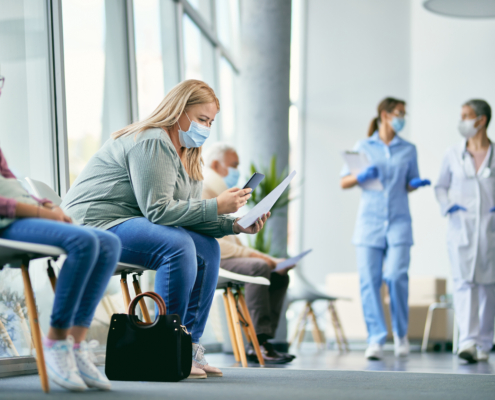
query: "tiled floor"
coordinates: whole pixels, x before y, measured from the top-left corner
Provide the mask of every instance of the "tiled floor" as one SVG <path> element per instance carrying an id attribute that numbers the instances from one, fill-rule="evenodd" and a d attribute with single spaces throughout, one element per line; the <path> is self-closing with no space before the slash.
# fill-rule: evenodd
<path id="1" fill-rule="evenodd" d="M 345 354 L 340 354 L 335 350 L 317 350 L 310 344 L 306 344 L 298 351 L 291 352 L 298 356 L 292 363 L 281 365 L 267 365 L 267 367 L 274 368 L 306 369 L 323 370 L 345 370 L 368 371 L 396 371 L 426 373 L 484 374 L 495 374 L 495 353 L 493 353 L 490 362 L 486 363 L 467 364 L 450 353 L 428 353 L 412 352 L 408 358 L 395 358 L 392 351 L 385 351 L 385 358 L 381 361 L 366 361 L 363 351 L 351 351 Z M 206 354 L 209 364 L 219 367 L 241 367 L 236 363 L 233 355 L 218 353 Z M 256 367 L 259 365 L 251 362 L 249 367 Z"/>

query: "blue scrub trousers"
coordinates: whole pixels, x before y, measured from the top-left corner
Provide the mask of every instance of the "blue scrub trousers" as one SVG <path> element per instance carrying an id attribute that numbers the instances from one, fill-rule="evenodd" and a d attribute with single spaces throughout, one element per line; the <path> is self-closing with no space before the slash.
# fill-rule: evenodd
<path id="1" fill-rule="evenodd" d="M 393 332 L 402 338 L 407 335 L 408 327 L 408 270 L 410 262 L 410 245 L 397 245 L 383 248 L 364 246 L 356 246 L 358 268 L 360 276 L 360 286 L 363 311 L 369 335 L 368 342 L 384 345 L 387 335 L 387 329 L 381 300 L 380 291 L 383 281 L 385 281 L 389 289 L 391 309 L 391 316 Z"/>

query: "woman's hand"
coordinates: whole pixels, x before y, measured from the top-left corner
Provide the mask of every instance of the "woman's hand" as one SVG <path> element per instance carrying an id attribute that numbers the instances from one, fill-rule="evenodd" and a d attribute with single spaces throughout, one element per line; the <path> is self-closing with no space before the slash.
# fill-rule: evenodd
<path id="1" fill-rule="evenodd" d="M 49 210 L 45 209 L 40 212 L 40 218 L 44 218 L 53 220 L 61 222 L 72 223 L 72 219 L 64 213 L 62 209 L 60 207 L 56 206 Z"/>
<path id="2" fill-rule="evenodd" d="M 241 207 L 245 205 L 250 197 L 252 189 L 249 188 L 247 189 L 231 188 L 220 194 L 217 198 L 217 213 L 218 215 L 234 213 L 238 211 Z"/>
<path id="3" fill-rule="evenodd" d="M 371 165 L 359 174 L 356 177 L 357 181 L 361 184 L 369 180 L 378 178 L 379 176 L 379 172 L 377 167 L 373 165 Z"/>
<path id="4" fill-rule="evenodd" d="M 241 227 L 238 223 L 237 224 L 238 218 L 234 224 L 234 233 L 238 234 L 239 233 L 255 234 L 259 232 L 263 227 L 269 217 L 270 217 L 271 213 L 269 212 L 265 214 L 260 218 L 253 224 L 247 228 L 245 228 Z"/>

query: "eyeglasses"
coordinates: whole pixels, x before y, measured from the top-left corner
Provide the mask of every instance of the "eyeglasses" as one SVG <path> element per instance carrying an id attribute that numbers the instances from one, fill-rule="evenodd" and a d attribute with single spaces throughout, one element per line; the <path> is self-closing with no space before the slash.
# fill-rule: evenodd
<path id="1" fill-rule="evenodd" d="M 398 117 L 403 118 L 406 116 L 406 112 L 400 112 L 396 110 L 391 113 L 392 114 Z"/>

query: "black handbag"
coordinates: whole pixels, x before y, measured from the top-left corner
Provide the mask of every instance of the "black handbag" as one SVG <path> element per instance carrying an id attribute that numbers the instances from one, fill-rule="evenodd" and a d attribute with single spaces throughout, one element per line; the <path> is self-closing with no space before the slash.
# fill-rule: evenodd
<path id="1" fill-rule="evenodd" d="M 107 342 L 105 372 L 109 380 L 132 381 L 145 381 L 176 382 L 188 377 L 190 373 L 192 364 L 192 342 L 191 337 L 178 315 L 166 315 L 166 306 L 161 296 L 153 292 L 145 292 L 135 297 L 129 305 L 128 314 L 114 314 L 112 317 Z M 159 313 L 154 322 L 149 324 L 141 322 L 135 314 L 135 309 L 139 300 L 145 296 L 153 299 L 158 305 Z"/>

